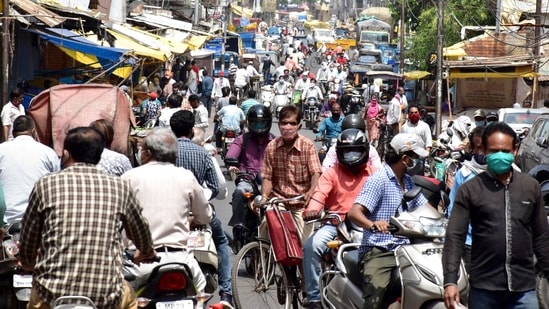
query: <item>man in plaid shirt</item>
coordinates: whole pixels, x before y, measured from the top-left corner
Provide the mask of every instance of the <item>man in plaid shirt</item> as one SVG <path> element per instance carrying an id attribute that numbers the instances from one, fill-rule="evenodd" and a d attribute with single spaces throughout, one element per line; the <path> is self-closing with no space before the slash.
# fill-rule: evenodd
<path id="1" fill-rule="evenodd" d="M 142 215 L 142 209 L 129 183 L 118 177 L 105 174 L 96 165 L 99 161 L 105 145 L 102 135 L 95 129 L 88 127 L 78 127 L 68 131 L 61 160 L 64 171 L 45 176 L 38 181 L 30 195 L 28 208 L 23 218 L 20 242 L 20 262 L 25 271 L 33 272 L 33 286 L 28 308 L 50 309 L 49 304 L 58 297 L 66 295 L 87 296 L 93 301 L 96 307 L 106 309 L 136 307 L 135 294 L 124 280 L 122 273 L 122 248 L 120 228 L 121 223 L 128 237 L 138 247 L 135 257 L 137 263 L 154 258 L 156 254 L 153 248 L 148 222 Z"/>
<path id="2" fill-rule="evenodd" d="M 291 204 L 290 209 L 303 242 L 313 233 L 312 225 L 305 226 L 302 213 L 316 187 L 322 171 L 316 148 L 313 142 L 298 133 L 301 126 L 301 111 L 294 105 L 286 105 L 281 110 L 279 116 L 279 128 L 282 135 L 269 143 L 265 151 L 264 164 L 262 170 L 263 181 L 262 186 L 262 196 L 265 201 L 270 197 L 289 198 L 300 195 L 304 195 L 304 199 L 296 204 Z"/>

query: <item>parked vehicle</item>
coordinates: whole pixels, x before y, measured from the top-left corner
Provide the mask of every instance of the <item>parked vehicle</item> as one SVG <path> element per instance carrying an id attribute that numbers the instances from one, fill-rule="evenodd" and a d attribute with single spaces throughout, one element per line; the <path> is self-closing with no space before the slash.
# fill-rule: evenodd
<path id="1" fill-rule="evenodd" d="M 549 115 L 544 115 L 538 117 L 525 137 L 522 141 L 518 150 L 516 158 L 516 162 L 523 172 L 527 173 L 536 166 L 542 164 L 549 164 Z"/>
<path id="2" fill-rule="evenodd" d="M 438 239 L 444 237 L 447 221 L 435 208 L 428 206 L 422 206 L 413 211 L 400 213 L 390 218 L 390 231 L 396 235 L 401 235 L 409 238 L 411 243 L 397 248 L 394 253 L 398 262 L 384 298 L 382 308 L 388 308 L 445 308 L 442 265 L 442 251 L 443 245 Z M 324 287 L 321 279 L 321 293 L 323 306 L 330 309 L 343 308 L 363 308 L 362 288 L 363 280 L 358 264 L 358 248 L 361 243 L 352 243 L 341 246 L 337 254 L 336 263 L 337 269 L 328 271 L 323 276 L 334 276 Z M 462 301 L 466 303 L 468 294 L 468 278 L 463 264 L 462 263 L 458 284 Z M 406 193 L 403 199 L 403 203 L 419 194 L 421 187 L 417 188 Z"/>
<path id="3" fill-rule="evenodd" d="M 500 108 L 497 113 L 498 113 L 498 120 L 506 123 L 514 129 L 517 134 L 522 134 L 526 129 L 530 129 L 537 118 L 545 112 L 545 111 L 541 109 L 525 108 Z"/>

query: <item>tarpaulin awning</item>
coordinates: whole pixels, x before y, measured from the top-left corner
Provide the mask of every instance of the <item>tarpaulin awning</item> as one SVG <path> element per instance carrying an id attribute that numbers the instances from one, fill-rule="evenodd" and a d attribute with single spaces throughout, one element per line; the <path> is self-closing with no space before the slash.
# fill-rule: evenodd
<path id="1" fill-rule="evenodd" d="M 134 50 L 135 54 L 144 57 L 148 57 L 156 59 L 161 61 L 165 61 L 169 59 L 171 55 L 170 51 L 167 53 L 163 51 L 150 48 L 139 43 L 127 36 L 112 30 L 107 30 L 109 34 L 113 35 L 116 39 L 115 46 L 119 48 L 125 48 Z"/>
<path id="2" fill-rule="evenodd" d="M 467 55 L 464 49 L 460 47 L 449 47 L 443 49 L 443 56 L 446 57 L 454 57 L 454 58 L 467 56 Z"/>
<path id="3" fill-rule="evenodd" d="M 246 8 L 243 7 L 235 4 L 231 4 L 230 7 L 230 8 L 233 13 L 243 17 L 251 18 L 253 15 L 253 10 Z"/>
<path id="4" fill-rule="evenodd" d="M 137 29 L 133 29 L 131 30 L 136 31 L 157 40 L 162 45 L 167 47 L 171 53 L 178 54 L 183 54 L 189 47 L 189 45 L 182 42 L 178 42 L 164 37 L 149 33 L 145 31 Z"/>
<path id="5" fill-rule="evenodd" d="M 532 64 L 524 64 L 520 65 L 501 67 L 492 67 L 488 66 L 482 67 L 458 67 L 450 68 L 449 73 L 449 78 L 516 78 L 520 77 L 527 78 L 533 78 L 536 74 L 533 70 Z"/>
<path id="6" fill-rule="evenodd" d="M 318 28 L 325 29 L 331 29 L 331 25 L 327 22 L 325 22 L 317 20 L 313 20 L 311 21 L 305 21 L 304 23 L 304 27 L 311 30 L 312 29 Z"/>
<path id="7" fill-rule="evenodd" d="M 52 27 L 64 22 L 66 18 L 58 15 L 36 3 L 32 1 L 28 0 L 13 0 L 9 2 L 12 3 L 20 9 L 31 15 L 42 22 L 48 26 Z"/>
<path id="8" fill-rule="evenodd" d="M 191 36 L 186 39 L 184 43 L 188 45 L 189 49 L 194 50 L 196 50 L 202 48 L 207 40 L 211 37 L 209 36 Z"/>
<path id="9" fill-rule="evenodd" d="M 431 73 L 426 71 L 412 71 L 408 72 L 405 72 L 404 75 L 405 79 L 408 80 L 417 80 L 422 79 L 431 75 Z"/>
<path id="10" fill-rule="evenodd" d="M 106 46 L 101 46 L 85 38 L 78 34 L 66 29 L 56 28 L 45 28 L 49 33 L 37 29 L 29 30 L 38 34 L 45 39 L 57 45 L 87 54 L 92 54 L 98 58 L 107 60 L 113 62 L 118 62 L 124 54 L 129 53 L 128 49 L 108 47 Z"/>
<path id="11" fill-rule="evenodd" d="M 162 16 L 149 14 L 144 14 L 140 16 L 136 16 L 132 17 L 132 18 L 148 24 L 153 25 L 159 28 L 161 27 L 170 28 L 176 29 L 189 32 L 192 31 L 192 23 L 182 21 Z"/>

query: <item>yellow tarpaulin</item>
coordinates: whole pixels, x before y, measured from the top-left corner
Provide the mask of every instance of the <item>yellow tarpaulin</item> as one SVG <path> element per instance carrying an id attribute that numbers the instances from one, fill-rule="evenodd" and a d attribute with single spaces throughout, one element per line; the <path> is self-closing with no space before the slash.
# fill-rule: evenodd
<path id="1" fill-rule="evenodd" d="M 253 10 L 246 8 L 244 8 L 235 4 L 231 4 L 231 10 L 233 13 L 238 15 L 242 17 L 248 18 L 252 18 L 253 14 Z"/>
<path id="2" fill-rule="evenodd" d="M 422 79 L 432 74 L 426 71 L 411 71 L 409 72 L 405 72 L 404 75 L 405 79 L 408 80 L 417 80 Z"/>
<path id="3" fill-rule="evenodd" d="M 196 50 L 202 48 L 204 44 L 210 37 L 211 36 L 193 36 L 187 38 L 184 42 L 188 47 L 188 48 L 192 50 Z"/>
<path id="4" fill-rule="evenodd" d="M 72 58 L 81 63 L 89 66 L 93 68 L 102 68 L 101 64 L 99 63 L 97 58 L 95 55 L 87 54 L 77 51 L 69 49 L 60 46 L 56 46 L 61 49 L 61 50 Z M 128 77 L 131 73 L 132 67 L 120 67 L 116 69 L 111 73 L 119 77 L 124 78 Z M 108 69 L 107 67 L 102 69 Z"/>
<path id="5" fill-rule="evenodd" d="M 316 20 L 311 20 L 313 21 L 305 21 L 304 23 L 304 27 L 310 30 L 313 29 L 317 28 L 324 29 L 331 29 L 330 23 Z"/>
<path id="6" fill-rule="evenodd" d="M 443 56 L 447 58 L 452 57 L 457 58 L 467 56 L 467 55 L 464 49 L 459 47 L 450 47 L 448 48 L 444 48 L 443 51 Z"/>
<path id="7" fill-rule="evenodd" d="M 463 72 L 458 68 L 451 68 L 449 71 L 449 77 L 452 78 L 516 78 L 520 77 L 527 78 L 533 78 L 536 73 L 532 69 L 532 65 L 526 65 L 522 66 L 517 66 L 514 68 L 514 72 L 498 72 L 496 68 L 488 68 L 490 67 L 482 68 L 478 68 L 477 72 L 472 72 L 470 67 L 466 69 L 468 70 Z"/>
<path id="8" fill-rule="evenodd" d="M 171 57 L 170 53 L 166 54 L 165 52 L 158 50 L 153 49 L 142 45 L 128 37 L 124 35 L 114 31 L 107 29 L 108 33 L 112 35 L 116 38 L 115 47 L 126 49 L 130 49 L 134 51 L 136 55 L 141 56 L 157 59 L 161 61 L 165 61 Z"/>
<path id="9" fill-rule="evenodd" d="M 168 46 L 170 51 L 175 54 L 181 54 L 185 53 L 188 47 L 188 45 L 183 42 L 179 42 L 160 36 L 135 28 L 130 28 L 133 30 L 149 36 L 153 38 L 157 41 L 166 46 Z"/>

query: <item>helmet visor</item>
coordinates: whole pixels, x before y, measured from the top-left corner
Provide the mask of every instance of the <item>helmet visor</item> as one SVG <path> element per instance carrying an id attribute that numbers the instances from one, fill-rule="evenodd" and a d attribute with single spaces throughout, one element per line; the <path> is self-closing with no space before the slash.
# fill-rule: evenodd
<path id="1" fill-rule="evenodd" d="M 251 131 L 261 133 L 270 130 L 268 120 L 262 119 L 252 119 L 249 123 L 249 127 Z"/>

